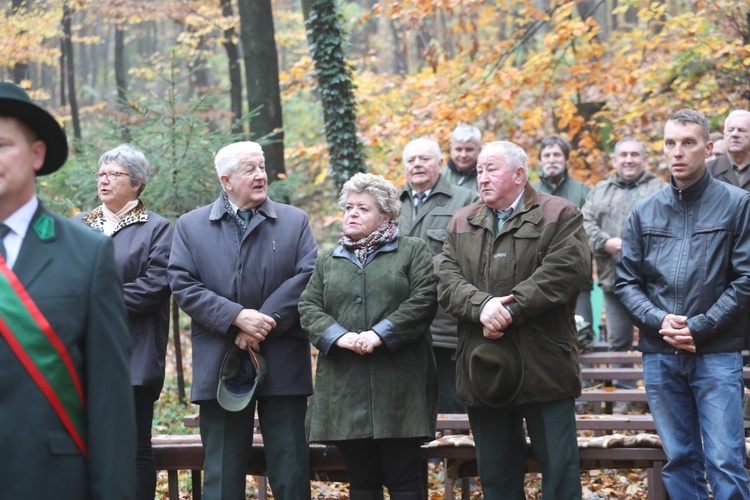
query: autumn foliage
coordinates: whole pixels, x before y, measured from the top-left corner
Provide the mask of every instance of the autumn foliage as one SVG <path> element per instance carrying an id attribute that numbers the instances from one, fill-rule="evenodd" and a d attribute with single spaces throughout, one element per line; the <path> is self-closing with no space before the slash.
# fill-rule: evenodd
<path id="1" fill-rule="evenodd" d="M 668 113 L 682 107 L 696 108 L 708 116 L 717 130 L 730 109 L 749 107 L 750 0 L 520 0 L 505 2 L 482 0 L 411 0 L 385 1 L 361 0 L 337 3 L 344 14 L 352 42 L 344 45 L 354 69 L 359 135 L 365 147 L 366 168 L 403 181 L 400 154 L 405 143 L 419 136 L 432 136 L 447 150 L 450 131 L 460 122 L 472 123 L 484 131 L 484 140 L 511 139 L 527 149 L 534 168 L 538 141 L 547 134 L 564 134 L 574 145 L 573 174 L 591 185 L 609 172 L 609 154 L 615 141 L 626 134 L 636 135 L 649 145 L 651 167 L 659 167 L 662 127 Z M 211 72 L 214 92 L 227 90 L 222 48 L 224 29 L 239 26 L 237 16 L 223 16 L 219 1 L 163 0 L 158 2 L 77 0 L 66 2 L 74 13 L 74 41 L 81 50 L 101 43 L 101 36 L 89 28 L 103 19 L 127 28 L 130 46 L 159 36 L 162 50 L 130 59 L 129 82 L 132 92 L 157 92 L 168 60 L 186 60 L 185 72 L 204 64 Z M 297 0 L 273 0 L 285 114 L 287 169 L 308 179 L 314 186 L 326 184 L 329 169 L 319 92 Z M 11 69 L 18 62 L 54 70 L 59 51 L 59 24 L 63 1 L 26 2 L 27 7 L 2 13 L 0 66 Z M 118 116 L 108 93 L 90 93 L 83 98 L 84 127 L 95 131 L 102 115 Z M 55 82 L 42 82 L 38 69 L 27 84 L 42 99 L 54 94 Z M 216 126 L 228 128 L 227 109 L 215 109 Z M 403 59 L 385 70 L 384 59 Z M 372 34 L 364 43 L 360 40 L 365 32 Z"/>

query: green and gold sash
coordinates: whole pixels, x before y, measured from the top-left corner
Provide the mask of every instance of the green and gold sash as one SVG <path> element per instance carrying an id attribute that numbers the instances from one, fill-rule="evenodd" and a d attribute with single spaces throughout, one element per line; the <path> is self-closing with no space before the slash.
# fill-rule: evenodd
<path id="1" fill-rule="evenodd" d="M 65 346 L 25 289 L 18 278 L 9 267 L 1 254 L 0 257 L 0 333 L 49 402 L 78 447 L 85 457 L 87 453 L 86 442 L 86 419 L 84 394 L 80 380 Z"/>

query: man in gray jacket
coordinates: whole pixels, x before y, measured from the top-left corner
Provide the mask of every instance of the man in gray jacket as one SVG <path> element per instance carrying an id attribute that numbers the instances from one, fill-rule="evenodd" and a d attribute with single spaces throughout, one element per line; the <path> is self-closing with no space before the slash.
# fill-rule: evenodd
<path id="1" fill-rule="evenodd" d="M 743 385 L 742 351 L 750 304 L 750 195 L 741 189 L 711 178 L 704 164 L 712 149 L 707 118 L 694 110 L 681 110 L 672 114 L 664 127 L 664 151 L 671 176 L 671 187 L 656 193 L 636 205 L 628 222 L 617 267 L 615 292 L 640 331 L 638 348 L 643 354 L 644 381 L 649 405 L 668 460 L 661 473 L 670 499 L 708 498 L 707 477 L 715 499 L 750 498 L 745 451 L 745 434 L 742 417 Z"/>
<path id="2" fill-rule="evenodd" d="M 452 216 L 457 210 L 478 200 L 477 194 L 461 187 L 450 184 L 441 174 L 442 161 L 439 145 L 434 141 L 423 137 L 408 143 L 403 152 L 403 161 L 408 181 L 399 195 L 403 206 L 399 226 L 402 235 L 418 237 L 426 242 L 434 258 L 441 254 L 447 227 Z M 466 409 L 456 396 L 455 360 L 453 358 L 457 344 L 457 320 L 440 307 L 430 329 L 437 366 L 439 389 L 438 413 L 465 413 Z"/>
<path id="3" fill-rule="evenodd" d="M 204 484 L 204 497 L 210 500 L 244 499 L 247 462 L 252 446 L 256 399 L 270 482 L 276 498 L 294 500 L 310 498 L 309 453 L 304 427 L 307 399 L 312 392 L 310 343 L 300 324 L 297 304 L 314 268 L 317 250 L 306 214 L 299 209 L 273 201 L 267 197 L 267 180 L 263 151 L 257 143 L 239 142 L 225 147 L 215 156 L 215 165 L 223 190 L 214 203 L 186 214 L 178 220 L 168 270 L 170 285 L 179 306 L 192 318 L 193 378 L 191 401 L 200 405 L 200 434 L 206 452 Z M 248 406 L 236 412 L 226 410 L 217 403 L 217 390 L 222 359 L 233 344 L 242 349 L 259 351 L 265 359 L 267 370 L 265 379 Z"/>
<path id="4" fill-rule="evenodd" d="M 612 164 L 616 171 L 606 179 L 598 183 L 589 193 L 582 211 L 584 219 L 584 227 L 588 236 L 590 247 L 596 259 L 598 282 L 604 293 L 606 312 L 606 324 L 610 351 L 626 351 L 631 349 L 634 335 L 634 328 L 626 310 L 622 306 L 614 294 L 614 284 L 615 268 L 622 243 L 621 237 L 624 232 L 630 214 L 636 203 L 653 193 L 667 187 L 666 183 L 645 170 L 646 164 L 646 151 L 644 143 L 631 136 L 627 136 L 616 142 Z M 615 386 L 625 388 L 634 388 L 634 381 L 617 381 Z"/>

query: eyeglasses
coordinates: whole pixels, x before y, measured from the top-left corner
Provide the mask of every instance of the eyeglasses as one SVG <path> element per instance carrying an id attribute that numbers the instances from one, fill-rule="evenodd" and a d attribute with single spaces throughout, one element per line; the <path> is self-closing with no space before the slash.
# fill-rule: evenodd
<path id="1" fill-rule="evenodd" d="M 113 182 L 120 176 L 129 176 L 128 172 L 109 171 L 111 172 L 93 172 L 93 177 L 97 182 L 101 180 L 105 176 L 107 177 L 108 181 Z"/>

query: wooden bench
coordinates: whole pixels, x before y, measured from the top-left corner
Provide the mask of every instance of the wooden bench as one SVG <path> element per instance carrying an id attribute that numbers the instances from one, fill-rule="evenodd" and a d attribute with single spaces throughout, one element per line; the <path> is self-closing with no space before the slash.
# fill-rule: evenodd
<path id="1" fill-rule="evenodd" d="M 155 435 L 152 439 L 156 469 L 167 471 L 168 479 L 168 492 L 170 500 L 179 500 L 178 470 L 191 470 L 193 489 L 193 500 L 201 500 L 201 475 L 205 458 L 205 454 L 199 435 Z M 318 444 L 310 444 L 310 465 L 312 481 L 336 482 L 346 482 L 348 479 L 341 455 L 336 447 Z M 246 474 L 264 478 L 267 469 L 261 436 L 255 435 Z M 265 481 L 262 488 L 259 481 L 259 498 L 263 500 L 267 498 L 266 494 Z"/>
<path id="2" fill-rule="evenodd" d="M 603 352 L 596 351 L 592 352 L 586 353 L 578 355 L 581 365 L 598 365 L 605 364 L 609 365 L 614 364 L 638 364 L 642 363 L 642 357 L 640 352 L 636 351 L 601 351 Z"/>
<path id="3" fill-rule="evenodd" d="M 193 499 L 200 500 L 201 473 L 205 456 L 199 435 L 165 436 L 153 436 L 154 455 L 157 470 L 166 470 L 168 475 L 169 499 L 179 500 L 178 470 L 191 470 L 193 485 Z M 659 499 L 660 471 L 665 459 L 662 449 L 643 447 L 601 449 L 580 447 L 581 470 L 600 468 L 640 468 L 649 470 L 649 491 L 657 495 L 649 498 Z M 453 485 L 454 481 L 461 481 L 462 498 L 469 498 L 468 483 L 464 479 L 477 476 L 475 450 L 472 443 L 461 446 L 423 446 L 422 455 L 426 480 L 427 460 L 437 459 L 446 461 L 446 498 L 452 498 Z M 576 425 L 579 430 L 597 430 L 611 433 L 621 431 L 654 431 L 654 425 L 650 415 L 577 415 Z M 310 444 L 311 480 L 347 482 L 346 470 L 337 448 L 319 444 Z M 468 434 L 470 428 L 468 418 L 465 414 L 441 414 L 437 421 L 437 428 L 441 434 L 454 433 Z M 263 478 L 266 472 L 262 438 L 256 435 L 248 466 L 248 474 Z M 527 464 L 530 472 L 539 471 L 538 465 L 533 457 L 529 457 Z M 186 425 L 192 426 L 197 425 L 197 416 L 186 417 Z M 259 498 L 265 499 L 265 483 L 259 482 Z"/>

